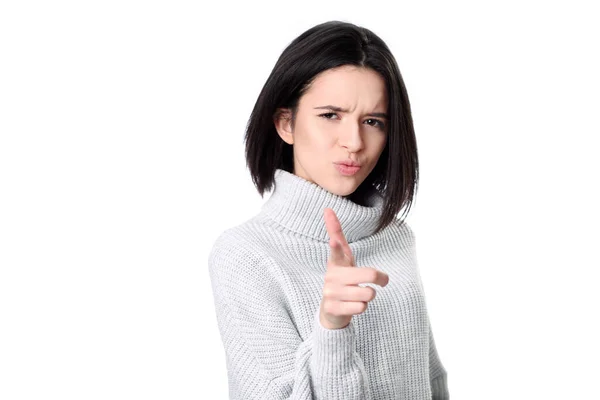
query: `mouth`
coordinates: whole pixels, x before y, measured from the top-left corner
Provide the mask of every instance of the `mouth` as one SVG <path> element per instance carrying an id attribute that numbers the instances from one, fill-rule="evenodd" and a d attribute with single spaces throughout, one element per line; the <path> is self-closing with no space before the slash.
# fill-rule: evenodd
<path id="1" fill-rule="evenodd" d="M 350 176 L 354 175 L 360 170 L 361 166 L 359 165 L 354 165 L 341 163 L 337 163 L 335 164 L 334 164 L 336 168 L 340 173 L 341 174 L 345 176 Z"/>

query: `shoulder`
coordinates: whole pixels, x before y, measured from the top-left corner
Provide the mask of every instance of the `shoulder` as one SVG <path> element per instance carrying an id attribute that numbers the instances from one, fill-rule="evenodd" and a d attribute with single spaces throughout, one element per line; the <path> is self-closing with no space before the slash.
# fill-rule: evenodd
<path id="1" fill-rule="evenodd" d="M 253 217 L 239 224 L 227 229 L 220 234 L 213 243 L 211 254 L 220 250 L 228 252 L 232 251 L 239 255 L 242 255 L 253 258 L 268 259 L 270 255 L 280 247 L 282 242 L 286 240 L 286 230 L 264 214 L 260 213 Z"/>
<path id="2" fill-rule="evenodd" d="M 389 225 L 390 232 L 396 239 L 401 247 L 405 247 L 407 248 L 414 247 L 416 241 L 415 234 L 413 230 L 409 224 L 404 220 L 396 219 Z"/>
<path id="3" fill-rule="evenodd" d="M 208 261 L 209 268 L 212 273 L 218 270 L 229 274 L 244 273 L 253 273 L 260 272 L 262 266 L 271 261 L 270 252 L 268 247 L 262 237 L 260 224 L 256 222 L 255 217 L 249 220 L 236 226 L 228 228 L 218 235 L 214 241 L 209 252 Z"/>
<path id="4" fill-rule="evenodd" d="M 219 234 L 212 244 L 209 254 L 209 264 L 213 264 L 218 261 L 231 260 L 243 261 L 246 263 L 254 263 L 260 261 L 263 255 L 259 248 L 253 245 L 252 237 L 239 226 L 236 226 L 225 230 Z"/>
<path id="5" fill-rule="evenodd" d="M 257 240 L 244 229 L 242 225 L 224 230 L 214 241 L 208 257 L 208 272 L 214 292 L 223 298 L 227 298 L 233 301 L 251 302 L 253 298 L 268 294 L 270 299 L 277 298 L 281 295 L 280 283 L 273 271 L 275 261 L 267 250 L 263 246 L 257 245 Z"/>

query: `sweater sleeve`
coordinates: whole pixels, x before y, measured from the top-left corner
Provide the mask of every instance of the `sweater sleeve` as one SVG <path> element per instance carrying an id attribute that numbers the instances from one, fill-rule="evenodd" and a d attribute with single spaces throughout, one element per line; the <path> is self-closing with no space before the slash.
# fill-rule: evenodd
<path id="1" fill-rule="evenodd" d="M 272 400 L 285 399 L 296 400 L 345 399 L 368 400 L 372 399 L 363 362 L 356 350 L 355 330 L 352 323 L 343 329 L 329 330 L 320 325 L 318 308 L 312 316 L 313 330 L 304 340 L 300 337 L 290 313 L 283 291 L 276 278 L 269 273 L 268 262 L 262 257 L 233 243 L 219 240 L 214 246 L 209 257 L 209 270 L 218 325 L 225 352 L 230 400 Z"/>
<path id="2" fill-rule="evenodd" d="M 447 381 L 447 372 L 442 363 L 436 348 L 435 342 L 430 320 L 429 315 L 427 316 L 429 329 L 429 365 L 430 383 L 432 395 L 432 400 L 449 400 L 449 393 Z M 412 228 L 404 222 L 403 225 L 408 232 L 408 236 L 413 245 L 411 246 L 413 258 L 417 261 L 416 244 L 416 237 Z M 422 281 L 420 273 L 417 266 L 417 275 L 422 288 L 424 287 Z"/>
<path id="3" fill-rule="evenodd" d="M 432 400 L 449 400 L 449 392 L 447 382 L 447 372 L 442 363 L 436 348 L 433 332 L 430 323 L 429 328 L 429 350 L 430 378 L 432 394 Z"/>

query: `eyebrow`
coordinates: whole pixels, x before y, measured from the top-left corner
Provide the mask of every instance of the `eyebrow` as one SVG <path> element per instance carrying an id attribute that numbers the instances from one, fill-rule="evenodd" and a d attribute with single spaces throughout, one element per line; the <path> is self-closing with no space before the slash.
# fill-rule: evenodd
<path id="1" fill-rule="evenodd" d="M 347 113 L 350 111 L 349 110 L 341 108 L 341 107 L 331 105 L 328 105 L 324 106 L 314 107 L 314 109 L 329 109 L 338 112 L 342 112 Z M 387 113 L 374 113 L 376 112 L 367 114 L 367 116 L 372 117 L 378 117 L 382 118 L 389 119 L 389 117 Z"/>

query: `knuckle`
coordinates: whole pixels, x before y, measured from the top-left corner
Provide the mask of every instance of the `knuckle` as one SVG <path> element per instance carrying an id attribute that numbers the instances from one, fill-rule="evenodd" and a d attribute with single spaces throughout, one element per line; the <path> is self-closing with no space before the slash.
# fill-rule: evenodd
<path id="1" fill-rule="evenodd" d="M 333 315 L 332 308 L 332 303 L 330 302 L 324 302 L 323 306 L 323 310 L 328 314 L 329 314 Z"/>
<path id="2" fill-rule="evenodd" d="M 367 307 L 367 303 L 365 302 L 360 302 L 358 306 L 359 313 L 362 313 L 366 311 Z"/>
<path id="3" fill-rule="evenodd" d="M 325 286 L 323 290 L 323 297 L 328 298 L 333 298 L 334 296 L 334 291 L 332 287 L 330 286 Z"/>
<path id="4" fill-rule="evenodd" d="M 376 280 L 378 275 L 378 271 L 376 269 L 372 268 L 370 268 L 369 272 L 368 277 L 371 283 L 374 283 Z"/>
<path id="5" fill-rule="evenodd" d="M 324 281 L 326 284 L 330 284 L 334 282 L 335 282 L 335 277 L 333 271 L 330 270 L 325 274 Z"/>
<path id="6" fill-rule="evenodd" d="M 324 307 L 327 313 L 334 316 L 339 316 L 340 312 L 338 305 L 336 302 L 330 301 Z"/>
<path id="7" fill-rule="evenodd" d="M 343 304 L 342 302 L 342 307 L 343 311 L 342 311 L 341 315 L 352 315 L 355 313 L 353 305 L 353 303 L 345 302 Z"/>
<path id="8" fill-rule="evenodd" d="M 376 296 L 376 290 L 370 287 L 367 287 L 369 293 L 368 294 L 368 300 L 366 301 L 372 301 Z"/>

